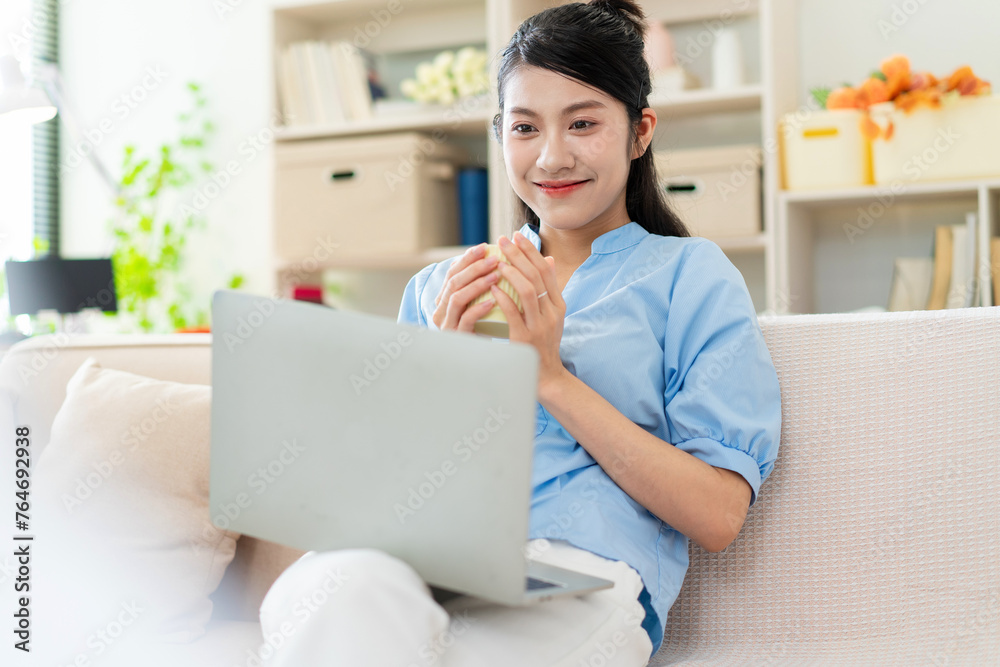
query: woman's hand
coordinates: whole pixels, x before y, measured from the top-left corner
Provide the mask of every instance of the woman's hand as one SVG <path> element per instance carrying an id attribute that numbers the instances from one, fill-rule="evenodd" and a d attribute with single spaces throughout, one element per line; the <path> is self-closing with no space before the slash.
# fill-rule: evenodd
<path id="1" fill-rule="evenodd" d="M 534 346 L 540 355 L 539 382 L 540 388 L 559 379 L 566 371 L 559 354 L 566 309 L 558 282 L 552 257 L 543 257 L 528 239 L 516 231 L 513 242 L 502 236 L 499 241 L 500 248 L 510 263 L 500 265 L 501 272 L 518 294 L 524 313 L 519 311 L 512 298 L 494 285 L 490 288 L 495 299 L 506 317 L 509 327 L 509 339 L 514 342 L 525 342 Z"/>
<path id="2" fill-rule="evenodd" d="M 468 249 L 459 259 L 453 262 L 447 273 L 440 292 L 435 299 L 436 309 L 431 317 L 434 323 L 440 330 L 453 330 L 473 333 L 476 321 L 490 311 L 494 305 L 491 299 L 468 308 L 470 303 L 489 289 L 500 277 L 495 269 L 498 261 L 497 257 L 484 258 L 485 244 L 481 244 Z"/>

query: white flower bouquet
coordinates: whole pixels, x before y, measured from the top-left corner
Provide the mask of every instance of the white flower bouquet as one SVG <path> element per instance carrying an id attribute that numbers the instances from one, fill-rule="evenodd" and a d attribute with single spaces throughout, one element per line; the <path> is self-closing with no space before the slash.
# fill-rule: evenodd
<path id="1" fill-rule="evenodd" d="M 487 56 L 485 50 L 468 47 L 464 47 L 456 52 L 448 50 L 441 52 L 430 62 L 423 62 L 416 67 L 415 78 L 408 78 L 401 82 L 400 88 L 403 95 L 410 99 L 423 103 L 453 104 L 459 99 L 489 92 L 489 78 L 487 72 Z"/>

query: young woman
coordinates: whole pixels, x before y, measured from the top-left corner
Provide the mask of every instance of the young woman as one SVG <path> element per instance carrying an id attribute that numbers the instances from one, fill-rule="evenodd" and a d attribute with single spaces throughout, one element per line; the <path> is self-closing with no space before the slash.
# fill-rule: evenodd
<path id="1" fill-rule="evenodd" d="M 644 665 L 661 644 L 669 610 L 678 594 L 688 565 L 688 539 L 709 551 L 722 551 L 736 536 L 776 458 L 780 431 L 779 384 L 742 277 L 715 243 L 691 236 L 662 198 L 650 147 L 658 118 L 645 104 L 651 85 L 644 54 L 644 14 L 631 0 L 595 0 L 550 8 L 524 21 L 503 53 L 498 76 L 499 113 L 494 120 L 495 138 L 501 142 L 508 178 L 518 197 L 519 232 L 498 240 L 510 266 L 485 258 L 479 245 L 457 259 L 426 266 L 407 283 L 398 320 L 434 329 L 473 333 L 473 325 L 493 304 L 469 305 L 487 290 L 507 316 L 511 341 L 535 346 L 540 356 L 529 557 L 613 579 L 614 588 L 515 609 L 462 597 L 440 604 L 406 563 L 373 549 L 306 554 L 276 581 L 260 609 L 265 635 L 297 620 L 272 664 L 504 666 Z M 290 609 L 334 571 L 344 583 L 319 611 L 295 620 Z M 504 276 L 520 296 L 523 312 L 494 283 Z"/>

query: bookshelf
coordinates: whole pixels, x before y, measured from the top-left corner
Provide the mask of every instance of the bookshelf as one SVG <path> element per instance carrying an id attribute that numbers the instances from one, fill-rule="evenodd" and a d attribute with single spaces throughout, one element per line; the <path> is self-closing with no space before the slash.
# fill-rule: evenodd
<path id="1" fill-rule="evenodd" d="M 711 45 L 692 55 L 721 22 L 739 33 L 746 67 L 746 84 L 734 89 L 718 90 L 708 87 L 649 98 L 659 120 L 651 149 L 661 151 L 753 143 L 763 148 L 761 171 L 761 233 L 746 237 L 713 239 L 742 273 L 758 313 L 836 312 L 886 304 L 894 256 L 930 254 L 934 224 L 961 224 L 967 211 L 977 212 L 996 236 L 1000 203 L 1000 179 L 969 182 L 905 184 L 893 196 L 892 204 L 861 237 L 848 238 L 842 228 L 857 218 L 857 210 L 882 202 L 887 192 L 878 186 L 818 192 L 781 191 L 777 125 L 784 114 L 805 108 L 798 69 L 799 2 L 795 0 L 645 0 L 642 5 L 650 20 L 661 22 L 672 32 L 677 52 L 689 56 L 685 66 L 711 87 Z M 420 0 L 419 4 L 381 0 L 328 0 L 316 2 L 278 0 L 272 11 L 272 53 L 277 53 L 296 40 L 361 40 L 380 68 L 392 73 L 387 82 L 391 96 L 400 97 L 396 84 L 402 71 L 439 50 L 470 45 L 487 50 L 491 85 L 496 84 L 496 59 L 521 21 L 555 3 L 544 0 Z M 448 142 L 465 148 L 473 162 L 488 169 L 490 242 L 513 231 L 514 194 L 507 181 L 501 147 L 489 137 L 490 121 L 497 109 L 494 91 L 471 106 L 424 108 L 406 116 L 380 117 L 334 125 L 291 126 L 276 131 L 277 143 L 409 131 L 443 132 Z M 317 281 L 322 271 L 330 269 L 391 273 L 395 292 L 385 297 L 385 315 L 412 273 L 424 266 L 462 253 L 464 246 L 447 246 L 409 255 L 309 263 L 308 258 L 280 258 L 275 268 L 280 277 Z M 277 78 L 272 75 L 274 108 L 278 108 Z M 275 234 L 289 233 L 282 225 L 275 225 Z"/>
<path id="2" fill-rule="evenodd" d="M 788 259 L 779 266 L 778 290 L 786 290 L 788 313 L 837 312 L 888 303 L 893 257 L 931 256 L 935 226 L 943 224 L 964 224 L 966 212 L 977 213 L 981 222 L 979 241 L 1000 234 L 997 217 L 1000 200 L 1000 179 L 897 184 L 893 187 L 874 186 L 811 192 L 780 192 L 778 199 L 778 253 Z"/>
<path id="3" fill-rule="evenodd" d="M 421 0 L 421 4 L 393 4 L 368 0 L 339 0 L 320 2 L 278 1 L 272 11 L 272 53 L 276 56 L 294 42 L 305 40 L 353 40 L 372 54 L 379 70 L 405 67 L 408 54 L 421 53 L 425 60 L 432 51 L 469 45 L 485 48 L 490 57 L 500 52 L 522 20 L 552 4 L 538 0 Z M 703 22 L 723 16 L 728 24 L 740 27 L 748 69 L 747 84 L 731 90 L 704 88 L 650 97 L 650 103 L 660 120 L 651 150 L 752 143 L 761 146 L 769 131 L 762 122 L 762 110 L 771 106 L 769 74 L 776 63 L 764 64 L 774 53 L 762 51 L 764 22 L 780 15 L 787 0 L 770 0 L 746 2 L 657 0 L 642 3 L 651 20 L 666 23 L 679 40 L 704 31 Z M 506 180 L 501 147 L 489 138 L 490 122 L 497 110 L 495 92 L 471 106 L 466 102 L 457 115 L 454 108 L 423 108 L 405 116 L 390 116 L 333 124 L 294 125 L 276 130 L 278 143 L 410 131 L 443 131 L 449 141 L 462 146 L 489 172 L 490 206 L 490 241 L 513 231 L 511 222 L 515 195 Z M 767 177 L 776 156 L 765 155 L 762 186 L 763 192 L 762 232 L 748 237 L 713 238 L 742 271 L 758 311 L 780 308 L 773 298 L 775 246 Z M 402 256 L 316 261 L 306 258 L 279 258 L 275 266 L 279 288 L 293 280 L 318 282 L 322 272 L 329 269 L 395 272 L 401 275 L 463 252 L 464 246 L 450 246 Z M 708 54 L 689 65 L 706 86 L 712 84 Z M 276 70 L 271 84 L 273 107 L 278 109 L 279 90 Z M 492 83 L 496 80 L 497 61 L 491 58 L 489 74 Z M 717 131 L 719 125 L 741 128 L 737 132 Z M 275 225 L 274 234 L 289 233 L 286 225 Z M 673 141 L 682 134 L 688 141 L 687 146 Z M 398 86 L 389 94 L 399 97 Z"/>

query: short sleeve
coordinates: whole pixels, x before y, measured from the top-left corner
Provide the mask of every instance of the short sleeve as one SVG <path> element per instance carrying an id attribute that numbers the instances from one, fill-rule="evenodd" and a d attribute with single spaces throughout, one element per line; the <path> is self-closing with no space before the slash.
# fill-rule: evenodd
<path id="1" fill-rule="evenodd" d="M 716 244 L 706 241 L 694 247 L 680 270 L 671 292 L 664 349 L 665 409 L 671 443 L 713 466 L 735 471 L 746 479 L 752 490 L 750 505 L 755 504 L 760 486 L 772 470 L 779 446 L 781 422 L 780 389 L 776 373 L 742 275 Z"/>
<path id="2" fill-rule="evenodd" d="M 427 322 L 421 309 L 420 303 L 424 288 L 435 265 L 431 264 L 410 278 L 404 290 L 396 323 L 408 323 L 427 328 Z"/>

